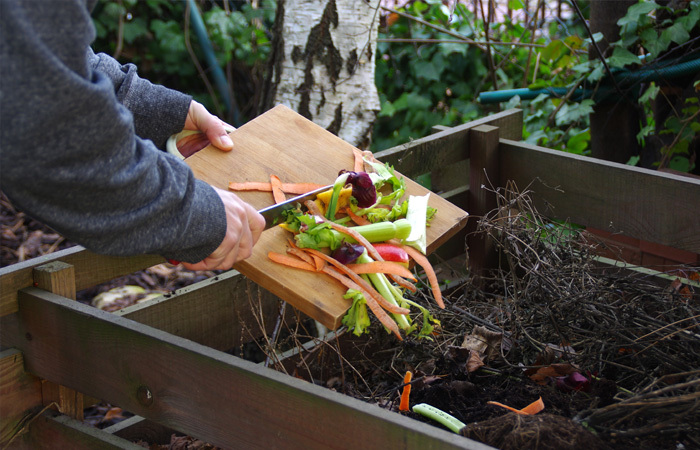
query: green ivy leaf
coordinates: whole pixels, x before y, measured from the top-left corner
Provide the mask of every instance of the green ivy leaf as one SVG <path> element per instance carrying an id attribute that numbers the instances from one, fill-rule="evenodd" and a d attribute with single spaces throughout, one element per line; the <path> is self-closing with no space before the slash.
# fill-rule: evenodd
<path id="1" fill-rule="evenodd" d="M 681 23 L 674 23 L 673 25 L 663 31 L 661 35 L 662 39 L 667 39 L 677 44 L 681 44 L 687 41 L 690 37 L 689 33 Z"/>
<path id="2" fill-rule="evenodd" d="M 677 20 L 677 23 L 681 23 L 687 32 L 691 32 L 695 27 L 700 20 L 700 6 L 696 3 L 695 6 L 691 6 L 690 12 L 685 16 L 682 17 Z"/>
<path id="3" fill-rule="evenodd" d="M 524 4 L 522 0 L 509 0 L 508 3 L 508 9 L 514 10 L 519 10 L 524 8 Z"/>
<path id="4" fill-rule="evenodd" d="M 614 67 L 622 68 L 627 65 L 641 64 L 641 63 L 638 57 L 626 49 L 621 47 L 615 47 L 612 56 L 608 58 L 608 64 Z"/>
<path id="5" fill-rule="evenodd" d="M 588 115 L 593 112 L 593 107 L 594 101 L 590 99 L 580 101 L 580 103 L 570 103 L 564 104 L 560 110 L 556 113 L 555 119 L 557 126 L 559 126 L 575 122 L 579 120 L 587 118 Z"/>
<path id="6" fill-rule="evenodd" d="M 588 144 L 591 138 L 590 132 L 588 129 L 571 137 L 567 141 L 565 150 L 570 153 L 578 154 L 582 155 L 588 148 Z"/>
<path id="7" fill-rule="evenodd" d="M 430 81 L 440 81 L 440 74 L 438 70 L 435 66 L 432 61 L 419 60 L 415 63 L 414 68 L 416 74 L 419 78 L 423 78 Z"/>
<path id="8" fill-rule="evenodd" d="M 650 101 L 655 99 L 660 90 L 660 86 L 657 86 L 655 82 L 651 82 L 649 86 L 645 91 L 640 97 L 638 101 L 641 104 L 645 104 Z"/>

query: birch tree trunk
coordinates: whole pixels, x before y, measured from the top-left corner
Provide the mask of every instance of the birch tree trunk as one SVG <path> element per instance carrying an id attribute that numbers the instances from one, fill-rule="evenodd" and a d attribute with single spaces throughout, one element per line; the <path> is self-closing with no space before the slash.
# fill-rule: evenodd
<path id="1" fill-rule="evenodd" d="M 278 104 L 284 104 L 300 114 L 357 147 L 365 149 L 369 146 L 373 124 L 380 106 L 374 78 L 376 45 L 379 16 L 379 0 L 279 0 L 277 4 L 277 17 L 273 29 L 272 50 L 262 105 L 263 112 Z"/>

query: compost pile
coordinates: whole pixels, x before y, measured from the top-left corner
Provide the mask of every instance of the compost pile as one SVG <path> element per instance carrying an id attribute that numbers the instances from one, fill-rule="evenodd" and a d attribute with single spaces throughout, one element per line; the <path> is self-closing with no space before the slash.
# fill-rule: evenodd
<path id="1" fill-rule="evenodd" d="M 681 283 L 683 275 L 698 281 L 697 267 L 663 279 L 646 273 L 601 265 L 594 259 L 599 243 L 589 235 L 566 224 L 553 225 L 540 218 L 526 192 L 498 191 L 499 208 L 480 220 L 477 232 L 493 240 L 501 258 L 500 268 L 479 279 L 452 273 L 444 293 L 447 310 L 429 309 L 441 322 L 441 330 L 429 340 L 408 338 L 401 342 L 384 332 L 379 324 L 374 322 L 369 335 L 358 337 L 347 334 L 323 342 L 295 362 L 277 363 L 277 369 L 397 412 L 406 370 L 412 372 L 410 404 L 427 403 L 450 414 L 467 425 L 460 433 L 498 448 L 700 448 L 700 290 L 694 282 Z M 546 407 L 539 415 L 519 415 L 487 402 L 499 402 L 519 409 L 540 398 Z M 297 345 L 312 336 L 297 325 L 287 338 L 287 346 Z M 429 306 L 428 289 L 421 289 L 414 300 Z M 401 412 L 419 420 L 430 421 L 410 411 Z M 285 345 L 284 340 L 274 336 L 278 347 Z"/>
<path id="2" fill-rule="evenodd" d="M 694 282 L 681 282 L 683 276 L 697 280 L 698 267 L 664 279 L 652 275 L 600 265 L 594 258 L 599 242 L 567 224 L 552 225 L 540 217 L 526 194 L 513 190 L 498 191 L 499 208 L 480 220 L 477 233 L 494 241 L 501 259 L 500 268 L 477 280 L 466 272 L 463 257 L 435 265 L 444 283 L 445 311 L 434 307 L 427 284 L 411 299 L 425 305 L 442 324 L 430 339 L 407 338 L 400 342 L 374 322 L 368 334 L 357 337 L 339 329 L 333 338 L 320 339 L 314 322 L 297 314 L 295 320 L 280 320 L 273 334 L 249 346 L 263 350 L 254 356 L 268 366 L 421 421 L 430 420 L 411 411 L 398 411 L 406 371 L 412 371 L 410 406 L 424 402 L 447 412 L 465 424 L 462 435 L 502 449 L 617 448 L 700 448 L 700 290 Z M 58 234 L 14 209 L 0 193 L 2 212 L 2 266 L 74 245 Z M 98 293 L 127 284 L 165 293 L 212 275 L 161 265 L 77 294 L 86 304 Z M 128 416 L 120 411 L 115 420 L 112 405 L 99 405 L 86 421 L 102 427 Z M 519 409 L 541 398 L 545 409 L 536 415 L 520 415 L 488 402 L 498 402 Z M 171 448 L 214 448 L 187 436 L 172 436 Z M 280 350 L 299 349 L 313 342 L 317 344 L 297 358 L 279 359 Z M 139 301 L 139 295 L 123 297 L 114 309 Z M 141 443 L 149 448 L 169 448 L 161 445 Z"/>

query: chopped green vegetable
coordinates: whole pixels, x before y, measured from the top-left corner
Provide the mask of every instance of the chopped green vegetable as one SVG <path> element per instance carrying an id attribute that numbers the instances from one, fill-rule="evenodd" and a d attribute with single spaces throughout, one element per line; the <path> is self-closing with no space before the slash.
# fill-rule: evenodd
<path id="1" fill-rule="evenodd" d="M 342 324 L 346 326 L 350 330 L 357 336 L 361 336 L 363 333 L 367 332 L 370 325 L 370 320 L 367 309 L 366 300 L 362 293 L 353 289 L 348 289 L 344 297 L 346 299 L 352 299 L 353 301 L 352 305 L 342 320 Z"/>
<path id="2" fill-rule="evenodd" d="M 313 223 L 309 224 L 308 216 L 303 216 L 298 218 L 307 228 L 303 230 L 304 226 L 297 226 L 299 232 L 295 237 L 298 246 L 305 248 L 311 248 L 318 249 L 328 247 L 332 250 L 336 249 L 344 242 L 355 243 L 355 240 L 350 237 L 330 228 L 330 225 L 326 223 Z M 411 231 L 409 222 L 405 219 L 401 219 L 394 222 L 382 222 L 359 226 L 353 228 L 370 242 L 383 242 L 392 239 L 397 239 L 402 240 L 407 238 Z"/>
<path id="3" fill-rule="evenodd" d="M 406 244 L 416 248 L 424 254 L 426 253 L 426 229 L 428 206 L 428 201 L 430 193 L 423 196 L 410 196 L 408 202 L 408 210 L 405 218 L 411 223 L 411 233 L 406 239 Z"/>
<path id="4" fill-rule="evenodd" d="M 328 206 L 326 213 L 326 219 L 334 220 L 337 208 L 337 204 L 339 196 L 341 191 L 345 185 L 350 174 L 346 172 L 339 175 L 336 179 L 333 186 L 333 191 Z"/>

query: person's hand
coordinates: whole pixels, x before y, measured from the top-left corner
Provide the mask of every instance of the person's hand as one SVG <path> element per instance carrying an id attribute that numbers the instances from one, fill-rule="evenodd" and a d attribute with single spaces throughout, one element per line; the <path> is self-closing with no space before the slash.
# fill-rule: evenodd
<path id="1" fill-rule="evenodd" d="M 194 264 L 182 263 L 184 267 L 190 270 L 226 270 L 231 268 L 235 263 L 251 256 L 253 247 L 258 240 L 265 226 L 265 220 L 252 206 L 244 202 L 235 194 L 220 189 L 214 188 L 222 200 L 226 209 L 227 229 L 226 234 L 222 242 L 214 252 L 202 261 Z"/>
<path id="2" fill-rule="evenodd" d="M 178 141 L 178 149 L 184 157 L 190 156 L 205 147 L 210 143 L 222 151 L 228 151 L 232 150 L 234 144 L 228 134 L 234 127 L 224 122 L 216 116 L 211 114 L 205 107 L 192 99 L 184 127 L 184 130 L 199 131 L 205 134 L 200 138 L 190 139 L 187 145 L 182 145 Z"/>

